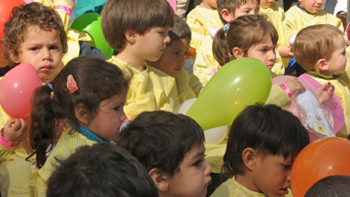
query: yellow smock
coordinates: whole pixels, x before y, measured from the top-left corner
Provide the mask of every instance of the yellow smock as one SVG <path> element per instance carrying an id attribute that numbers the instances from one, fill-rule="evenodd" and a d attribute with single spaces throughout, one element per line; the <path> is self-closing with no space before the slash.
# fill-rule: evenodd
<path id="1" fill-rule="evenodd" d="M 183 68 L 178 77 L 174 78 L 159 70 L 151 66 L 145 65 L 146 69 L 142 72 L 129 65 L 125 62 L 113 56 L 112 58 L 107 61 L 117 65 L 123 72 L 125 78 L 130 81 L 129 84 L 129 88 L 127 95 L 126 103 L 124 107 L 124 111 L 127 117 L 132 120 L 139 114 L 142 112 L 147 111 L 163 110 L 172 112 L 180 104 L 189 99 L 197 97 L 202 87 L 198 79 L 194 76 L 189 74 Z"/>
<path id="2" fill-rule="evenodd" d="M 211 10 L 197 6 L 187 15 L 186 23 L 189 25 L 192 33 L 192 38 L 190 44 L 191 47 L 196 49 L 197 51 L 202 41 L 205 36 L 209 35 L 208 27 L 209 28 L 216 28 L 218 29 L 224 26 L 220 19 L 219 14 L 217 10 Z"/>

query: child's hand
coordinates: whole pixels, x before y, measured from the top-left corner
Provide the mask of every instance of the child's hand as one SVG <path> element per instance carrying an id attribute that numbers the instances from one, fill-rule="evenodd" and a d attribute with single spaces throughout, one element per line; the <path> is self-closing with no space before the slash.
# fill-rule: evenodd
<path id="1" fill-rule="evenodd" d="M 75 0 L 53 0 L 54 4 L 56 1 L 66 2 L 72 9 L 73 10 L 75 6 L 74 1 Z"/>
<path id="2" fill-rule="evenodd" d="M 279 45 L 277 49 L 278 51 L 281 56 L 281 57 L 286 58 L 293 58 L 294 56 L 293 51 L 292 53 L 292 48 L 288 45 L 281 45 L 280 47 Z"/>
<path id="3" fill-rule="evenodd" d="M 319 102 L 322 104 L 328 101 L 332 98 L 334 91 L 334 86 L 329 82 L 325 84 L 321 87 L 317 89 L 319 91 L 316 91 L 315 95 Z"/>
<path id="4" fill-rule="evenodd" d="M 3 129 L 3 137 L 7 140 L 13 142 L 20 142 L 25 137 L 28 126 L 25 120 L 23 119 L 12 119 L 7 121 L 4 128 Z"/>
<path id="5" fill-rule="evenodd" d="M 292 95 L 297 91 L 299 90 L 300 91 L 305 91 L 305 89 L 303 85 L 302 85 L 298 79 L 293 77 L 294 78 L 291 78 L 289 79 L 284 82 L 285 84 L 288 88 Z"/>

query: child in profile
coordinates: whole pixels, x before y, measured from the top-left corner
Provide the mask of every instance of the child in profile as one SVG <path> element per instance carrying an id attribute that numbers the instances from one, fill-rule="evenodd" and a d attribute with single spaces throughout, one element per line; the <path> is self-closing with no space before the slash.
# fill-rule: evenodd
<path id="1" fill-rule="evenodd" d="M 138 159 L 145 167 L 158 189 L 159 197 L 166 197 L 174 196 L 185 197 L 205 197 L 207 193 L 207 188 L 211 181 L 210 172 L 211 174 L 211 168 L 204 158 L 204 134 L 202 129 L 193 119 L 181 114 L 174 114 L 170 112 L 160 111 L 143 112 L 132 121 L 122 131 L 117 143 L 121 147 L 125 149 Z"/>
<path id="2" fill-rule="evenodd" d="M 349 188 L 350 182 L 350 176 L 342 175 L 335 175 L 327 177 L 326 177 L 318 181 L 306 192 L 305 197 L 335 197 L 350 196 L 350 186 Z"/>
<path id="3" fill-rule="evenodd" d="M 248 106 L 233 122 L 231 127 L 222 169 L 223 177 L 228 178 L 210 197 L 235 196 L 245 197 L 252 196 L 270 197 L 293 196 L 289 193 L 291 170 L 293 162 L 298 154 L 309 142 L 309 137 L 307 131 L 297 118 L 292 113 L 285 111 L 274 105 L 265 105 L 257 104 L 252 106 Z"/>
<path id="4" fill-rule="evenodd" d="M 152 180 L 143 166 L 139 162 L 139 161 L 122 148 L 108 143 L 97 143 L 91 146 L 83 146 L 78 148 L 67 160 L 61 161 L 59 166 L 50 177 L 48 181 L 47 197 L 58 197 L 67 196 L 84 197 L 88 196 L 93 197 L 98 197 L 102 196 L 107 197 L 158 197 L 158 191 Z"/>

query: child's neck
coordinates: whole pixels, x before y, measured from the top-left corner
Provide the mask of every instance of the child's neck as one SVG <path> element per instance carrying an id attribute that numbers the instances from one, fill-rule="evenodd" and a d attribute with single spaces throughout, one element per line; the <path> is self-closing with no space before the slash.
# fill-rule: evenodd
<path id="1" fill-rule="evenodd" d="M 246 175 L 241 175 L 237 174 L 235 178 L 236 181 L 243 186 L 252 191 L 258 192 L 260 193 L 259 189 L 256 186 L 252 180 L 249 176 L 250 175 L 244 174 Z"/>
<path id="2" fill-rule="evenodd" d="M 121 60 L 127 63 L 131 66 L 135 68 L 141 72 L 142 72 L 146 69 L 145 66 L 145 59 L 141 58 L 137 55 L 131 52 L 133 51 L 129 51 L 126 49 L 122 50 L 124 51 L 120 51 L 116 57 Z"/>

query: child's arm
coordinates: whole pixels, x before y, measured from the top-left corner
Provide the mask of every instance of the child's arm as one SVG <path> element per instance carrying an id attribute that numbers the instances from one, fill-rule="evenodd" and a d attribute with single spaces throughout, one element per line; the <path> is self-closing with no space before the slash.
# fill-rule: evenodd
<path id="1" fill-rule="evenodd" d="M 315 94 L 316 97 L 318 101 L 322 104 L 328 101 L 332 98 L 334 91 L 334 86 L 329 82 L 328 82 L 321 87 L 317 89 L 320 91 L 316 91 Z"/>
<path id="2" fill-rule="evenodd" d="M 280 57 L 287 58 L 293 58 L 294 56 L 292 50 L 292 49 L 289 45 L 289 44 L 287 45 L 282 45 L 277 47 L 277 49 L 279 53 L 282 56 Z"/>

